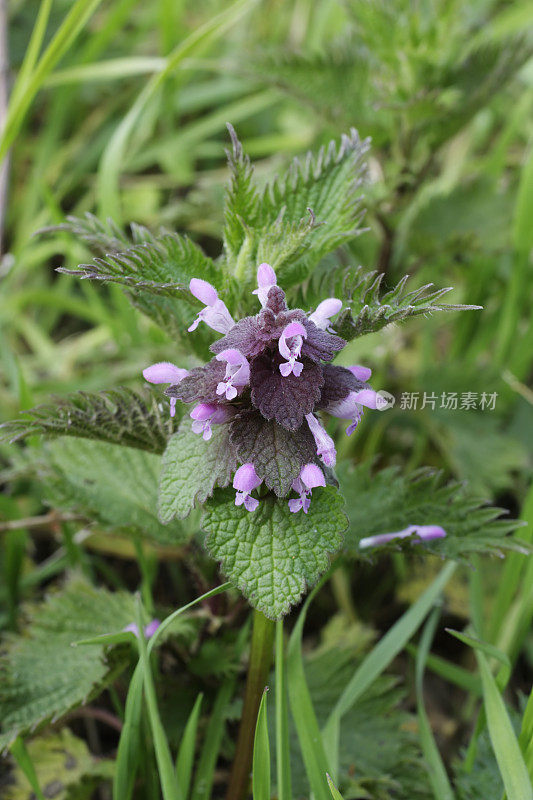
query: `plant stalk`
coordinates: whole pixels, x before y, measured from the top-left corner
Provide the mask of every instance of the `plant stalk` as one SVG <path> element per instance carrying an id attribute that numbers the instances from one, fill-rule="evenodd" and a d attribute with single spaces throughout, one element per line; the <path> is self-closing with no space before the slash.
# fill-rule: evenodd
<path id="1" fill-rule="evenodd" d="M 272 661 L 275 623 L 267 618 L 259 611 L 254 610 L 251 647 L 243 709 L 237 741 L 235 754 L 226 796 L 227 800 L 246 800 L 248 793 L 253 752 L 253 745 L 258 712 L 261 699 L 268 677 Z"/>

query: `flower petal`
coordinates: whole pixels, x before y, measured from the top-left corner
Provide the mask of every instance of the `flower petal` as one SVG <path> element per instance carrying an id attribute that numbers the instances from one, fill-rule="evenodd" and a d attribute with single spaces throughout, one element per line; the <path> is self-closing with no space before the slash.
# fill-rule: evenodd
<path id="1" fill-rule="evenodd" d="M 358 365 L 354 365 L 347 368 L 358 380 L 365 382 L 371 378 L 372 372 L 370 368 Z"/>
<path id="2" fill-rule="evenodd" d="M 396 539 L 403 539 L 415 534 L 420 540 L 431 540 L 437 538 L 442 538 L 446 536 L 446 532 L 441 526 L 433 525 L 425 525 L 419 526 L 415 525 L 411 525 L 400 531 L 391 533 L 386 533 L 364 538 L 360 540 L 359 547 L 364 548 L 376 546 L 387 543 Z"/>
<path id="3" fill-rule="evenodd" d="M 300 478 L 303 483 L 309 490 L 317 487 L 324 487 L 326 484 L 324 474 L 318 465 L 311 463 L 304 466 L 300 472 Z"/>
<path id="4" fill-rule="evenodd" d="M 159 362 L 150 366 L 143 370 L 143 377 L 149 382 L 155 384 L 161 384 L 165 383 L 174 384 L 178 383 L 188 374 L 188 370 L 182 369 L 169 362 Z"/>
<path id="5" fill-rule="evenodd" d="M 260 288 L 268 286 L 270 287 L 276 285 L 277 285 L 277 278 L 276 274 L 274 270 L 268 263 L 263 263 L 259 265 L 257 272 L 257 283 Z"/>
<path id="6" fill-rule="evenodd" d="M 192 294 L 203 303 L 208 306 L 214 305 L 218 298 L 218 294 L 215 288 L 210 284 L 208 282 L 201 279 L 194 278 L 190 280 L 189 288 Z"/>
<path id="7" fill-rule="evenodd" d="M 239 467 L 235 473 L 233 482 L 233 486 L 236 490 L 244 492 L 248 494 L 256 488 L 262 483 L 262 479 L 256 474 L 253 463 L 247 463 Z"/>

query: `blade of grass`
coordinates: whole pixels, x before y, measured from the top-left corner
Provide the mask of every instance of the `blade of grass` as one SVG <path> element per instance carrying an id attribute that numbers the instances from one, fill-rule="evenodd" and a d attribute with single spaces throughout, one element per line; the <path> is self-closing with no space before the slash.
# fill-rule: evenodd
<path id="1" fill-rule="evenodd" d="M 268 687 L 265 687 L 259 708 L 254 739 L 252 776 L 253 800 L 270 800 L 271 794 L 270 761 L 270 753 L 267 718 L 267 702 L 266 702 Z"/>
<path id="2" fill-rule="evenodd" d="M 377 677 L 381 674 L 404 647 L 423 621 L 438 598 L 444 587 L 451 577 L 456 567 L 455 563 L 448 563 L 435 580 L 408 611 L 401 617 L 363 661 L 344 690 L 329 716 L 323 731 L 324 742 L 331 764 L 336 766 L 338 762 L 338 748 L 340 721 L 343 715 L 350 709 Z"/>
<path id="3" fill-rule="evenodd" d="M 137 640 L 139 646 L 140 664 L 143 675 L 144 692 L 153 740 L 160 782 L 163 796 L 163 800 L 182 800 L 183 796 L 180 790 L 171 757 L 169 746 L 159 713 L 156 692 L 151 669 L 146 641 L 143 634 L 143 612 L 140 597 L 137 597 L 137 626 L 140 633 Z"/>
<path id="4" fill-rule="evenodd" d="M 483 688 L 484 704 L 487 720 L 489 735 L 507 795 L 507 800 L 533 800 L 533 789 L 525 763 L 502 697 L 490 670 L 487 659 L 482 651 L 477 646 L 475 651 L 479 666 Z"/>
<path id="5" fill-rule="evenodd" d="M 118 181 L 129 139 L 147 104 L 167 78 L 183 61 L 199 47 L 213 37 L 219 37 L 244 14 L 251 8 L 254 0 L 239 0 L 230 7 L 226 9 L 193 32 L 182 42 L 178 45 L 168 57 L 164 69 L 150 79 L 138 96 L 136 100 L 113 134 L 103 154 L 98 172 L 98 185 L 97 192 L 99 199 L 100 214 L 103 218 L 110 216 L 120 221 L 120 203 L 118 189 Z"/>
<path id="6" fill-rule="evenodd" d="M 23 75 L 23 84 L 20 90 L 16 87 L 9 107 L 5 124 L 0 140 L 0 163 L 11 146 L 21 127 L 29 107 L 47 77 L 55 65 L 67 51 L 75 40 L 85 24 L 95 11 L 102 0 L 76 0 L 30 75 Z"/>
<path id="7" fill-rule="evenodd" d="M 133 791 L 136 774 L 141 756 L 141 733 L 140 729 L 141 723 L 142 703 L 143 673 L 139 662 L 131 679 L 125 706 L 124 724 L 121 734 L 117 751 L 115 771 L 113 781 L 113 800 L 130 800 Z"/>
<path id="8" fill-rule="evenodd" d="M 532 690 L 523 716 L 521 732 L 519 738 L 519 743 L 522 750 L 531 781 L 533 782 L 533 688 Z"/>
<path id="9" fill-rule="evenodd" d="M 284 649 L 284 643 L 283 620 L 278 620 L 276 624 L 275 659 L 276 746 L 277 788 L 279 800 L 291 800 L 292 796 L 290 760 L 290 751 L 288 725 L 287 691 L 286 686 L 286 667 Z"/>
<path id="10" fill-rule="evenodd" d="M 344 800 L 341 794 L 333 782 L 333 781 L 328 773 L 326 776 L 328 784 L 329 789 L 333 800 Z"/>
<path id="11" fill-rule="evenodd" d="M 11 754 L 24 774 L 36 796 L 36 800 L 46 800 L 39 784 L 33 763 L 31 760 L 24 742 L 19 736 L 11 745 L 10 750 Z"/>
<path id="12" fill-rule="evenodd" d="M 417 709 L 419 724 L 419 737 L 435 800 L 454 800 L 454 793 L 452 788 L 436 743 L 424 705 L 423 679 L 426 662 L 440 617 L 441 611 L 438 607 L 431 614 L 425 626 L 421 637 L 416 661 L 415 682 L 417 701 Z"/>
<path id="13" fill-rule="evenodd" d="M 208 726 L 195 773 L 191 800 L 207 800 L 211 799 L 215 768 L 224 732 L 227 708 L 235 691 L 236 677 L 230 677 L 225 680 L 218 691 L 213 708 L 210 715 Z M 236 646 L 236 655 L 239 659 L 248 640 L 249 630 L 249 623 L 242 627 Z"/>
<path id="14" fill-rule="evenodd" d="M 198 725 L 203 697 L 202 692 L 197 698 L 187 721 L 180 745 L 176 763 L 176 771 L 180 787 L 182 792 L 182 796 L 186 799 L 189 793 L 194 761 L 195 748 Z"/>
<path id="15" fill-rule="evenodd" d="M 311 696 L 307 685 L 303 663 L 302 648 L 302 637 L 307 611 L 318 590 L 330 576 L 331 570 L 321 580 L 307 598 L 301 611 L 289 641 L 287 659 L 287 672 L 288 692 L 292 716 L 294 720 L 307 775 L 314 800 L 331 800 L 331 795 L 327 782 L 328 765 L 318 722 L 314 710 Z"/>

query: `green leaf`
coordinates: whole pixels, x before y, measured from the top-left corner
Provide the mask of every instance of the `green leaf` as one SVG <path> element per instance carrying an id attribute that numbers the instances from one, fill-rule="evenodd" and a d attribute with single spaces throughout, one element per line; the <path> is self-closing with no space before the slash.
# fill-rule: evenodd
<path id="1" fill-rule="evenodd" d="M 490 552 L 498 554 L 505 549 L 525 549 L 523 545 L 506 535 L 519 526 L 519 522 L 502 518 L 503 510 L 485 505 L 481 499 L 469 496 L 462 484 L 455 482 L 444 484 L 441 473 L 424 468 L 407 475 L 395 467 L 387 468 L 373 475 L 369 464 L 363 464 L 352 470 L 341 469 L 339 475 L 341 490 L 346 498 L 350 527 L 345 540 L 345 547 L 349 553 L 360 553 L 358 543 L 362 538 L 377 534 L 399 531 L 410 525 L 436 524 L 442 526 L 447 533 L 446 537 L 417 545 L 429 551 L 451 559 L 464 558 L 476 552 Z M 399 544 L 398 540 L 379 547 L 395 549 L 417 543 L 415 538 Z"/>
<path id="2" fill-rule="evenodd" d="M 160 543 L 175 544 L 182 542 L 187 538 L 187 531 L 177 521 L 166 527 L 157 519 L 157 500 L 161 458 L 153 454 L 100 442 L 62 438 L 46 447 L 49 472 L 43 476 L 45 497 L 56 507 L 79 512 L 108 529 L 136 533 Z"/>
<path id="3" fill-rule="evenodd" d="M 151 319 L 172 338 L 183 338 L 187 336 L 187 329 L 201 305 L 190 293 L 188 287 L 191 278 L 200 277 L 217 286 L 221 285 L 222 275 L 214 262 L 190 239 L 175 233 L 151 234 L 142 226 L 132 226 L 133 246 L 110 220 L 106 225 L 90 217 L 87 221 L 77 220 L 57 227 L 79 235 L 92 246 L 100 250 L 110 248 L 104 257 L 95 257 L 92 264 L 80 264 L 77 269 L 58 268 L 58 272 L 93 280 L 121 285 L 132 304 Z M 188 340 L 198 354 L 203 356 L 210 333 L 206 331 L 201 332 Z"/>
<path id="4" fill-rule="evenodd" d="M 82 218 L 67 215 L 66 222 L 41 229 L 37 234 L 49 234 L 65 232 L 82 241 L 97 255 L 102 256 L 113 253 L 118 253 L 142 243 L 155 243 L 156 238 L 147 228 L 134 223 L 130 224 L 131 236 L 129 236 L 109 217 L 104 223 L 92 214 L 87 212 Z"/>
<path id="5" fill-rule="evenodd" d="M 260 192 L 253 181 L 253 171 L 234 132 L 230 129 L 233 147 L 229 157 L 232 179 L 226 198 L 226 221 L 225 244 L 230 269 L 238 279 L 250 284 L 254 281 L 258 262 L 266 259 L 277 272 L 280 280 L 287 287 L 303 279 L 327 253 L 332 252 L 357 234 L 361 216 L 359 212 L 360 194 L 358 189 L 362 181 L 363 158 L 368 148 L 368 142 L 362 142 L 354 129 L 342 137 L 339 145 L 332 141 L 315 155 L 309 152 L 302 161 L 295 159 L 286 173 L 269 184 Z"/>
<path id="6" fill-rule="evenodd" d="M 188 798 L 193 768 L 197 733 L 203 694 L 199 694 L 187 721 L 180 745 L 176 763 L 176 770 L 178 782 L 182 796 Z"/>
<path id="7" fill-rule="evenodd" d="M 115 390 L 95 393 L 91 392 L 74 392 L 62 397 L 53 397 L 53 403 L 38 406 L 27 412 L 27 418 L 6 423 L 0 426 L 0 440 L 17 441 L 37 433 L 52 437 L 69 436 L 90 439 L 137 448 L 154 453 L 162 453 L 175 427 L 173 419 L 169 416 L 167 408 L 161 410 L 155 396 L 146 397 L 129 389 L 122 388 Z"/>
<path id="8" fill-rule="evenodd" d="M 270 765 L 270 751 L 266 707 L 267 705 L 266 700 L 268 688 L 264 689 L 258 712 L 254 740 L 252 776 L 253 794 L 253 800 L 270 800 L 271 796 Z"/>
<path id="9" fill-rule="evenodd" d="M 454 793 L 452 788 L 432 731 L 430 721 L 424 705 L 424 688 L 423 684 L 425 664 L 428 656 L 441 613 L 440 609 L 434 609 L 423 630 L 416 660 L 416 667 L 415 682 L 417 701 L 420 740 L 428 770 L 430 780 L 436 800 L 454 800 Z"/>
<path id="10" fill-rule="evenodd" d="M 341 719 L 359 700 L 376 679 L 388 666 L 403 648 L 419 627 L 455 570 L 455 563 L 448 563 L 439 575 L 411 607 L 402 616 L 373 649 L 358 667 L 329 714 L 323 736 L 333 766 L 338 762 L 339 728 Z"/>
<path id="11" fill-rule="evenodd" d="M 502 697 L 495 682 L 485 655 L 476 647 L 475 653 L 480 668 L 488 730 L 492 745 L 504 784 L 508 800 L 533 800 L 533 787 L 530 780 L 527 768 Z"/>
<path id="12" fill-rule="evenodd" d="M 244 594 L 252 605 L 270 618 L 276 619 L 287 613 L 290 609 L 327 568 L 330 554 L 338 550 L 346 524 L 342 498 L 332 487 L 314 491 L 309 514 L 294 514 L 289 511 L 287 499 L 264 498 L 256 511 L 251 513 L 242 507 L 235 506 L 233 492 L 220 493 L 208 504 L 202 526 L 207 533 L 206 546 L 213 557 L 221 562 L 221 570 Z"/>
<path id="13" fill-rule="evenodd" d="M 292 483 L 298 476 L 302 467 L 306 464 L 314 461 L 316 456 L 316 444 L 307 423 L 293 433 L 272 420 L 266 420 L 255 411 L 241 413 L 231 426 L 231 442 L 235 449 L 240 462 L 245 463 L 252 462 L 258 476 L 264 480 L 268 488 L 272 489 L 278 496 L 284 496 L 290 491 Z"/>
<path id="14" fill-rule="evenodd" d="M 130 681 L 126 700 L 123 729 L 121 733 L 116 756 L 116 766 L 113 781 L 113 800 L 130 800 L 132 795 L 138 766 L 140 762 L 142 705 L 143 693 L 143 676 L 140 664 L 137 664 Z"/>
<path id="15" fill-rule="evenodd" d="M 23 735 L 48 720 L 59 718 L 72 708 L 85 702 L 98 693 L 125 667 L 129 660 L 128 650 L 120 649 L 106 655 L 102 645 L 72 647 L 73 643 L 81 639 L 119 631 L 135 619 L 133 598 L 125 592 L 112 593 L 104 589 L 96 589 L 79 576 L 74 576 L 63 590 L 49 596 L 46 602 L 30 610 L 24 636 L 14 636 L 8 641 L 6 650 L 0 659 L 0 750 L 6 747 L 19 735 Z"/>
<path id="16" fill-rule="evenodd" d="M 362 273 L 360 267 L 345 274 L 342 289 L 337 288 L 338 296 L 345 298 L 346 307 L 339 315 L 333 325 L 335 332 L 348 341 L 360 336 L 377 331 L 394 322 L 398 322 L 414 316 L 426 315 L 435 311 L 475 310 L 482 307 L 474 306 L 442 303 L 438 302 L 443 295 L 449 292 L 452 288 L 432 289 L 433 284 L 428 284 L 410 292 L 404 291 L 408 276 L 404 277 L 395 287 L 380 296 L 381 285 L 384 275 L 376 272 Z"/>
<path id="17" fill-rule="evenodd" d="M 186 518 L 196 503 L 204 503 L 212 494 L 216 485 L 222 488 L 228 485 L 236 468 L 236 461 L 229 443 L 229 428 L 227 424 L 215 425 L 210 440 L 206 442 L 201 436 L 192 432 L 190 419 L 184 418 L 177 433 L 171 438 L 163 456 L 160 480 L 158 505 L 160 521 L 167 523 L 176 517 L 181 519 Z"/>
<path id="18" fill-rule="evenodd" d="M 5 788 L 4 800 L 28 800 L 32 797 L 49 798 L 56 800 L 68 800 L 76 790 L 82 788 L 84 798 L 92 795 L 96 787 L 102 780 L 111 778 L 113 771 L 113 761 L 96 757 L 90 752 L 86 743 L 65 727 L 62 730 L 37 737 L 26 743 L 26 754 L 30 767 L 34 766 L 36 782 L 43 790 L 36 795 L 29 792 L 28 781 L 29 779 L 19 758 L 17 766 L 9 777 L 9 784 Z M 36 786 L 32 781 L 32 788 L 36 792 Z"/>

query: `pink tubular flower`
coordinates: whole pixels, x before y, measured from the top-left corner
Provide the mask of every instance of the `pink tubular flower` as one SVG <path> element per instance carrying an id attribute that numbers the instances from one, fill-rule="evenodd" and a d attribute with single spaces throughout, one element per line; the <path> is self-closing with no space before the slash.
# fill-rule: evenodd
<path id="1" fill-rule="evenodd" d="M 188 375 L 188 371 L 180 368 L 169 362 L 158 362 L 143 370 L 143 377 L 149 382 L 155 384 L 169 384 L 176 385 Z M 170 414 L 172 418 L 175 414 L 177 398 L 170 398 Z"/>
<path id="2" fill-rule="evenodd" d="M 219 333 L 226 334 L 234 327 L 235 323 L 223 301 L 218 298 L 218 294 L 215 288 L 205 280 L 193 278 L 190 282 L 189 287 L 192 294 L 198 299 L 205 304 L 205 308 L 200 311 L 195 320 L 188 329 L 189 333 L 193 331 L 197 328 L 200 321 L 204 321 L 207 325 Z"/>
<path id="3" fill-rule="evenodd" d="M 346 430 L 347 435 L 350 436 L 355 430 L 361 419 L 363 412 L 363 406 L 355 400 L 358 392 L 350 392 L 347 397 L 341 400 L 332 402 L 327 405 L 325 410 L 328 414 L 341 419 L 351 419 L 352 421 Z"/>
<path id="4" fill-rule="evenodd" d="M 262 479 L 256 473 L 253 463 L 246 463 L 239 467 L 235 473 L 233 482 L 233 486 L 236 490 L 235 505 L 238 506 L 243 505 L 248 511 L 252 512 L 256 510 L 260 502 L 255 498 L 251 497 L 251 492 L 262 484 Z"/>
<path id="5" fill-rule="evenodd" d="M 144 627 L 143 631 L 145 638 L 149 639 L 155 632 L 159 627 L 161 623 L 159 619 L 155 618 L 149 623 Z M 130 623 L 122 630 L 125 632 L 132 632 L 139 639 L 139 629 L 136 623 Z"/>
<path id="6" fill-rule="evenodd" d="M 370 368 L 358 365 L 354 365 L 347 368 L 357 379 L 361 381 L 366 382 L 371 378 L 372 372 Z"/>
<path id="7" fill-rule="evenodd" d="M 227 400 L 233 400 L 242 389 L 248 384 L 250 376 L 250 371 L 249 364 L 245 356 L 238 350 L 234 348 L 229 348 L 216 355 L 217 360 L 227 362 L 226 367 L 225 381 L 218 383 L 216 391 L 217 395 L 221 395 L 225 394 Z"/>
<path id="8" fill-rule="evenodd" d="M 302 509 L 306 515 L 308 513 L 311 501 L 310 497 L 312 489 L 321 486 L 325 486 L 325 478 L 321 469 L 316 464 L 310 463 L 304 466 L 301 470 L 298 478 L 292 482 L 292 486 L 293 490 L 300 494 L 299 498 L 292 499 L 288 501 L 289 508 L 292 513 L 296 513 Z"/>
<path id="9" fill-rule="evenodd" d="M 319 304 L 314 312 L 310 314 L 308 318 L 319 328 L 325 330 L 330 330 L 330 318 L 338 313 L 342 307 L 342 301 L 335 298 L 327 298 Z"/>
<path id="10" fill-rule="evenodd" d="M 212 437 L 212 424 L 220 424 L 227 421 L 234 415 L 235 411 L 232 407 L 224 406 L 217 403 L 200 403 L 190 412 L 190 416 L 193 420 L 192 429 L 194 433 L 202 434 L 204 440 L 207 441 Z"/>
<path id="11" fill-rule="evenodd" d="M 436 525 L 411 525 L 400 531 L 391 533 L 386 533 L 368 537 L 361 539 L 359 543 L 359 548 L 365 548 L 377 546 L 387 543 L 396 539 L 401 539 L 406 538 L 412 535 L 416 535 L 422 541 L 445 537 L 447 535 L 445 530 L 441 527 Z"/>
<path id="12" fill-rule="evenodd" d="M 305 417 L 315 440 L 317 448 L 317 454 L 322 460 L 326 466 L 334 467 L 336 462 L 336 449 L 333 441 L 322 425 L 312 412 Z"/>
<path id="13" fill-rule="evenodd" d="M 266 305 L 269 291 L 272 287 L 277 285 L 277 278 L 274 270 L 268 263 L 263 263 L 259 265 L 257 272 L 257 278 L 258 288 L 252 292 L 252 293 L 257 295 L 263 308 Z"/>
<path id="14" fill-rule="evenodd" d="M 301 323 L 297 322 L 292 322 L 286 326 L 281 335 L 278 344 L 278 348 L 280 353 L 287 361 L 279 365 L 280 372 L 285 378 L 292 373 L 299 378 L 303 369 L 303 363 L 296 360 L 300 355 L 303 339 L 307 337 L 307 331 Z M 288 340 L 292 340 L 290 345 Z"/>

